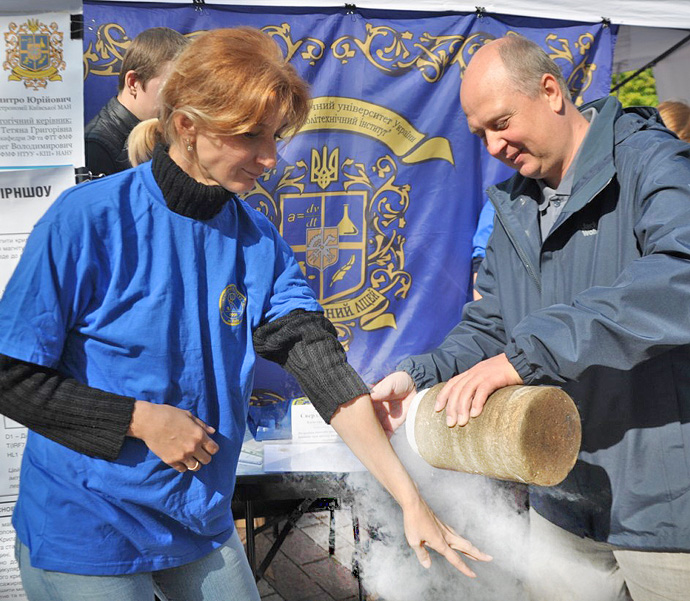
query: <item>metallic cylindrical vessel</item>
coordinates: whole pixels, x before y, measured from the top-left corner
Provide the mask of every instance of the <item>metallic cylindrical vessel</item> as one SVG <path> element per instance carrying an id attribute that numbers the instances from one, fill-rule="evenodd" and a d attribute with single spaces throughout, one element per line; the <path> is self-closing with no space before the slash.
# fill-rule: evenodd
<path id="1" fill-rule="evenodd" d="M 413 449 L 432 465 L 439 468 L 482 474 L 494 478 L 547 486 L 558 484 L 565 478 L 576 462 L 581 440 L 581 427 L 579 413 L 570 396 L 559 388 L 548 386 L 510 386 L 495 391 L 488 399 L 481 414 L 471 419 L 467 425 L 448 428 L 445 411 L 434 412 L 435 399 L 445 383 L 441 383 L 431 388 L 420 391 L 414 399 L 406 420 L 406 435 Z"/>

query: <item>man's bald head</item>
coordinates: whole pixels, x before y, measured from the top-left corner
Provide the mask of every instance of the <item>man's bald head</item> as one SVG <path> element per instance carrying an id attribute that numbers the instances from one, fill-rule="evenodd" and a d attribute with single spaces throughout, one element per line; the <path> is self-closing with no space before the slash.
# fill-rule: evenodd
<path id="1" fill-rule="evenodd" d="M 552 186 L 557 185 L 573 158 L 587 130 L 588 122 L 571 102 L 564 79 L 558 67 L 539 46 L 521 36 L 507 36 L 488 43 L 477 50 L 465 71 L 460 92 L 462 108 L 470 131 L 480 137 L 490 154 L 527 177 L 544 180 Z"/>
<path id="2" fill-rule="evenodd" d="M 552 75 L 561 89 L 565 98 L 570 99 L 570 94 L 565 80 L 558 66 L 539 45 L 520 35 L 509 35 L 492 41 L 478 49 L 465 72 L 464 80 L 472 79 L 481 74 L 487 75 L 498 68 L 506 76 L 508 81 L 516 91 L 534 98 L 540 92 L 543 75 L 548 74 Z"/>

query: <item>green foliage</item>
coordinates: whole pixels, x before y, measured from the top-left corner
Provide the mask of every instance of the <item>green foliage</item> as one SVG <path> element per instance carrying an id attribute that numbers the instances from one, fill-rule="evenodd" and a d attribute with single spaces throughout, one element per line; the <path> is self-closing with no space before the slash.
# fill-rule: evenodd
<path id="1" fill-rule="evenodd" d="M 654 76 L 651 68 L 644 71 L 612 93 L 617 97 L 624 107 L 645 105 L 648 106 L 658 106 L 658 100 Z M 612 87 L 632 75 L 635 71 L 631 71 L 612 75 Z"/>

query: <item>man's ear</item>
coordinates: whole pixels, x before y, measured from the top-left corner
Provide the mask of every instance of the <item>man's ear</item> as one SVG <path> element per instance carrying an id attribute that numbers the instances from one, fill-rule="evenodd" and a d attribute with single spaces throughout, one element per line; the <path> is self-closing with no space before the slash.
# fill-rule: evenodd
<path id="1" fill-rule="evenodd" d="M 132 98 L 136 98 L 138 89 L 143 87 L 135 70 L 130 70 L 126 72 L 124 79 L 124 87 L 123 89 L 125 93 L 130 95 Z"/>
<path id="2" fill-rule="evenodd" d="M 559 84 L 555 77 L 551 73 L 546 73 L 541 77 L 540 88 L 541 92 L 548 102 L 552 110 L 556 113 L 560 113 L 564 108 L 564 100 L 563 93 Z"/>

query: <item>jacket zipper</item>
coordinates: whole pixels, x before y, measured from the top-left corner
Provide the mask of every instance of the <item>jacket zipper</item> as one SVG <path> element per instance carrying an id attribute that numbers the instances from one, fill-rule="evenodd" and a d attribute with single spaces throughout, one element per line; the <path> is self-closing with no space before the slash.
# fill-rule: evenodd
<path id="1" fill-rule="evenodd" d="M 518 243 L 515 237 L 506 225 L 501 210 L 495 203 L 496 214 L 518 255 L 518 256 L 527 270 L 528 274 L 534 282 L 540 295 L 541 295 L 541 285 L 539 277 L 524 251 Z"/>
<path id="2" fill-rule="evenodd" d="M 526 269 L 529 275 L 535 283 L 540 294 L 541 294 L 541 286 L 540 279 L 524 251 L 513 234 L 507 226 L 503 217 L 501 209 L 495 204 L 496 213 L 507 235 L 514 247 L 519 257 Z M 614 177 L 609 177 L 607 181 L 590 197 L 590 201 L 595 198 L 609 185 L 613 178 Z"/>

